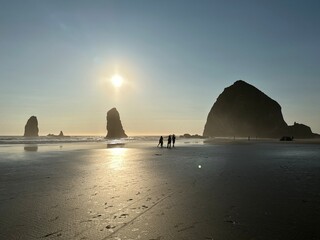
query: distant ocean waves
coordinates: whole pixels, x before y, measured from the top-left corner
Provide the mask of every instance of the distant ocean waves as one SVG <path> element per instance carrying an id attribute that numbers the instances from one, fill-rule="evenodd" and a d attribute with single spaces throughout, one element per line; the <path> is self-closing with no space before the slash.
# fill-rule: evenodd
<path id="1" fill-rule="evenodd" d="M 104 141 L 106 140 L 102 137 L 92 136 L 81 136 L 61 137 L 36 137 L 6 136 L 1 136 L 0 139 L 0 144 L 38 144 L 61 143 L 88 142 L 99 142 Z"/>
<path id="2" fill-rule="evenodd" d="M 146 136 L 131 137 L 120 139 L 115 139 L 111 140 L 109 139 L 105 139 L 105 137 L 101 136 L 81 136 L 59 137 L 50 137 L 46 136 L 36 137 L 31 137 L 11 136 L 0 136 L 0 145 L 9 144 L 40 144 L 63 143 L 84 143 L 86 142 L 90 143 L 99 142 L 112 143 L 110 144 L 122 142 L 123 143 L 135 141 L 154 141 L 158 140 L 158 137 Z"/>

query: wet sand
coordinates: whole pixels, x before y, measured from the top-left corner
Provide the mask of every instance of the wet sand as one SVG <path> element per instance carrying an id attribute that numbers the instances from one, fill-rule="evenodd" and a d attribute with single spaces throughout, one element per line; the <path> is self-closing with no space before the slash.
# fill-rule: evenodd
<path id="1" fill-rule="evenodd" d="M 203 144 L 199 141 L 180 140 L 176 149 L 160 149 L 153 146 L 158 143 L 144 143 L 128 144 L 119 148 L 109 148 L 103 144 L 89 144 L 40 145 L 27 149 L 22 145 L 0 147 L 0 239 L 142 239 L 153 240 L 176 239 L 216 239 L 320 239 L 320 145 L 316 144 L 261 142 L 244 142 Z"/>

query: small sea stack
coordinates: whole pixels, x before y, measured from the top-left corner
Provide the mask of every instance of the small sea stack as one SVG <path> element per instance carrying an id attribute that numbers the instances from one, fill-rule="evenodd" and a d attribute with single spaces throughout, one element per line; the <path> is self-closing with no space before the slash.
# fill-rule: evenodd
<path id="1" fill-rule="evenodd" d="M 38 121 L 36 116 L 31 116 L 28 120 L 25 126 L 25 127 L 24 137 L 38 137 L 39 135 L 38 136 L 39 131 L 38 126 Z"/>
<path id="2" fill-rule="evenodd" d="M 107 122 L 107 134 L 106 138 L 112 139 L 117 138 L 124 138 L 128 136 L 126 135 L 121 122 L 119 113 L 116 108 L 113 108 L 107 112 L 107 118 L 106 116 Z"/>
<path id="3" fill-rule="evenodd" d="M 59 131 L 61 132 L 57 135 L 49 133 L 47 136 L 50 137 L 59 137 L 57 138 L 62 137 L 66 137 L 63 133 L 63 131 Z"/>

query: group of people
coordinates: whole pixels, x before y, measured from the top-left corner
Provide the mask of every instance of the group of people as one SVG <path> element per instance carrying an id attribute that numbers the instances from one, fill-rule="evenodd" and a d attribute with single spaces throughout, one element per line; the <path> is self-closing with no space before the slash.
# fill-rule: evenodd
<path id="1" fill-rule="evenodd" d="M 173 133 L 172 135 L 169 135 L 167 141 L 167 148 L 169 148 L 174 147 L 175 143 L 176 137 Z M 160 146 L 162 149 L 163 145 L 163 136 L 160 136 L 159 142 L 157 146 L 158 147 Z"/>

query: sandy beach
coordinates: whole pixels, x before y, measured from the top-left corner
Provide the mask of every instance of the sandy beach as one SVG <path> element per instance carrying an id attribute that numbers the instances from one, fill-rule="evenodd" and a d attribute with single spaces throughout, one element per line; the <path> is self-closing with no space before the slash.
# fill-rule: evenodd
<path id="1" fill-rule="evenodd" d="M 201 140 L 178 140 L 176 149 L 156 148 L 156 142 L 143 142 L 129 143 L 118 148 L 108 148 L 105 143 L 57 144 L 48 144 L 28 146 L 18 144 L 0 146 L 0 239 L 112 239 L 117 240 L 140 239 L 153 240 L 176 239 L 201 239 L 205 240 L 246 239 L 320 239 L 320 144 L 312 144 L 247 141 L 205 143 Z"/>

